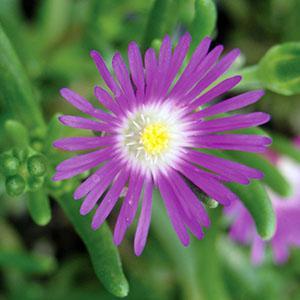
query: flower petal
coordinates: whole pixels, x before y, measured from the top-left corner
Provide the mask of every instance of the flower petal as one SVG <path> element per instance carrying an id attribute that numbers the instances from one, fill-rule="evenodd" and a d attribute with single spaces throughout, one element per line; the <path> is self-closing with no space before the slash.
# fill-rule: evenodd
<path id="1" fill-rule="evenodd" d="M 127 181 L 129 175 L 128 171 L 122 171 L 117 178 L 97 209 L 96 212 L 93 217 L 92 224 L 92 228 L 95 229 L 99 228 L 108 216 L 114 207 L 119 198 L 122 191 Z"/>
<path id="2" fill-rule="evenodd" d="M 151 219 L 152 201 L 153 183 L 151 179 L 146 179 L 145 181 L 144 188 L 144 192 L 141 212 L 138 223 L 135 235 L 134 244 L 135 253 L 138 257 L 141 254 L 145 246 L 149 229 Z"/>

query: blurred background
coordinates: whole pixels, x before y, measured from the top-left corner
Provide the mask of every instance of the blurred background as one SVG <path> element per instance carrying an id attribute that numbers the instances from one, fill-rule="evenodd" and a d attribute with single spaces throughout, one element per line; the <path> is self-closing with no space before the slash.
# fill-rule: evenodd
<path id="1" fill-rule="evenodd" d="M 266 95 L 252 110 L 261 110 L 272 114 L 272 120 L 265 129 L 273 133 L 276 138 L 275 148 L 292 157 L 295 164 L 300 163 L 300 156 L 289 142 L 300 134 L 300 0 L 218 0 L 214 1 L 176 0 L 21 0 L 0 0 L 0 90 L 0 152 L 17 151 L 17 156 L 45 154 L 53 164 L 65 158 L 62 154 L 58 157 L 51 148 L 51 141 L 56 137 L 75 134 L 67 129 L 59 129 L 55 122 L 57 113 L 78 113 L 59 96 L 59 88 L 69 87 L 94 102 L 93 89 L 95 85 L 102 85 L 102 81 L 89 55 L 90 50 L 97 49 L 109 63 L 115 51 L 120 51 L 125 57 L 128 43 L 134 39 L 145 49 L 150 46 L 157 49 L 164 34 L 169 33 L 175 43 L 185 31 L 190 31 L 193 37 L 193 48 L 206 34 L 213 35 L 214 44 L 223 43 L 227 51 L 238 46 L 243 54 L 232 70 L 245 76 L 239 90 L 262 88 L 266 89 Z M 192 245 L 186 249 L 181 246 L 173 234 L 166 217 L 161 215 L 159 208 L 155 211 L 147 246 L 141 257 L 135 257 L 132 248 L 133 228 L 118 250 L 106 246 L 112 242 L 106 226 L 99 237 L 93 233 L 87 241 L 89 220 L 82 221 L 78 213 L 78 206 L 66 207 L 65 200 L 74 203 L 70 194 L 76 185 L 72 180 L 56 185 L 50 181 L 52 167 L 26 182 L 15 176 L 10 186 L 5 180 L 5 174 L 0 175 L 0 299 L 74 299 L 114 299 L 118 296 L 125 296 L 129 299 L 177 299 L 192 300 L 197 299 L 220 300 L 231 299 L 300 300 L 300 249 L 291 248 L 291 255 L 285 264 L 275 265 L 269 248 L 264 262 L 257 267 L 251 263 L 249 246 L 235 244 L 228 236 L 229 220 L 222 216 L 222 208 L 209 209 L 213 224 L 203 241 L 192 241 Z M 32 152 L 25 154 L 11 147 L 22 142 L 25 136 Z M 41 155 L 38 162 L 43 169 L 43 159 Z M 114 224 L 115 216 L 111 216 L 109 223 Z M 16 130 L 19 135 L 14 137 Z"/>

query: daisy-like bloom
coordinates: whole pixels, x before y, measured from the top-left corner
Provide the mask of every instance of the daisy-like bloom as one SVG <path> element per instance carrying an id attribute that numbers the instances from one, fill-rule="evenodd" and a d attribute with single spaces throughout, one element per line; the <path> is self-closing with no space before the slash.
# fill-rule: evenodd
<path id="1" fill-rule="evenodd" d="M 181 37 L 173 52 L 170 36 L 166 36 L 163 40 L 158 56 L 152 48 L 148 49 L 143 58 L 136 43 L 131 41 L 128 48 L 128 56 L 129 70 L 119 52 L 113 56 L 112 65 L 115 77 L 109 71 L 101 55 L 93 50 L 91 55 L 109 91 L 97 86 L 94 94 L 105 110 L 96 108 L 81 96 L 66 88 L 61 90 L 62 96 L 74 106 L 84 113 L 91 116 L 94 120 L 76 116 L 62 116 L 59 121 L 67 126 L 101 132 L 101 136 L 64 138 L 55 142 L 54 147 L 69 151 L 98 149 L 91 152 L 79 155 L 65 161 L 58 165 L 54 180 L 67 179 L 90 169 L 99 168 L 77 188 L 74 194 L 75 199 L 84 198 L 80 211 L 84 216 L 97 206 L 92 223 L 92 228 L 97 229 L 109 215 L 120 197 L 120 193 L 126 192 L 114 230 L 114 243 L 119 245 L 135 216 L 141 199 L 141 210 L 134 241 L 135 254 L 140 255 L 145 245 L 150 224 L 153 188 L 159 190 L 174 229 L 183 245 L 189 245 L 189 236 L 187 228 L 200 240 L 203 236 L 202 226 L 209 226 L 209 220 L 202 204 L 189 187 L 190 181 L 213 199 L 226 206 L 237 197 L 222 182 L 235 182 L 246 184 L 253 178 L 262 178 L 262 173 L 256 170 L 197 150 L 204 148 L 256 152 L 263 152 L 271 139 L 262 136 L 230 133 L 224 134 L 219 133 L 261 125 L 269 120 L 269 115 L 261 112 L 214 117 L 246 106 L 258 101 L 263 94 L 261 90 L 248 92 L 217 103 L 213 101 L 237 85 L 241 81 L 241 76 L 234 76 L 214 84 L 230 67 L 240 53 L 236 48 L 220 59 L 223 48 L 221 44 L 210 50 L 211 38 L 205 38 L 198 46 L 184 70 L 180 72 L 191 42 L 191 36 L 187 33 Z"/>
<path id="2" fill-rule="evenodd" d="M 259 236 L 256 231 L 254 222 L 251 216 L 241 202 L 237 201 L 230 206 L 226 208 L 226 214 L 233 218 L 233 223 L 230 230 L 230 237 L 234 240 L 243 244 L 252 244 L 251 259 L 254 264 L 259 264 L 263 261 L 265 253 L 265 247 L 269 242 L 271 245 L 275 263 L 280 264 L 286 262 L 289 256 L 289 248 L 295 246 L 300 248 L 300 166 L 286 157 L 280 157 L 275 160 L 278 167 L 290 182 L 293 189 L 293 193 L 291 197 L 282 199 L 270 191 L 268 191 L 275 213 L 277 226 L 275 233 L 272 239 L 267 242 L 262 240 Z"/>

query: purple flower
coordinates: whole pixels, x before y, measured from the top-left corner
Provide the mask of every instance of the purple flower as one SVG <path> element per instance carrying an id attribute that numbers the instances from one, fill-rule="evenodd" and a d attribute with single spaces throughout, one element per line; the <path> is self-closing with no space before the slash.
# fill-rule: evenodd
<path id="1" fill-rule="evenodd" d="M 62 96 L 74 106 L 84 113 L 91 116 L 94 120 L 76 116 L 62 116 L 59 121 L 67 126 L 101 132 L 101 136 L 63 138 L 55 142 L 54 147 L 69 151 L 98 149 L 71 158 L 58 165 L 53 180 L 63 180 L 97 167 L 95 172 L 79 185 L 74 194 L 75 199 L 84 198 L 80 212 L 84 215 L 88 213 L 97 205 L 92 224 L 93 229 L 100 227 L 115 206 L 122 191 L 127 188 L 114 231 L 114 242 L 119 246 L 127 229 L 133 221 L 142 197 L 141 211 L 134 242 L 135 254 L 140 255 L 145 245 L 151 219 L 152 193 L 154 188 L 159 189 L 174 229 L 183 245 L 189 245 L 189 236 L 187 228 L 200 240 L 203 236 L 202 226 L 209 226 L 209 220 L 204 208 L 189 186 L 188 180 L 205 193 L 223 205 L 227 205 L 238 198 L 222 182 L 249 183 L 249 179 L 262 177 L 261 171 L 202 152 L 195 149 L 213 149 L 263 152 L 271 139 L 262 136 L 230 133 L 224 134 L 219 133 L 261 125 L 269 120 L 269 115 L 261 112 L 244 114 L 226 115 L 215 119 L 215 115 L 223 114 L 249 105 L 259 100 L 263 94 L 262 90 L 248 92 L 214 104 L 217 98 L 237 85 L 241 81 L 241 76 L 234 76 L 214 84 L 230 67 L 240 53 L 236 48 L 220 59 L 223 47 L 219 45 L 209 51 L 212 39 L 206 38 L 200 43 L 183 72 L 179 72 L 189 49 L 191 38 L 188 33 L 183 36 L 173 51 L 170 37 L 166 36 L 163 41 L 157 58 L 154 49 L 148 49 L 143 60 L 136 42 L 129 43 L 128 52 L 129 71 L 119 52 L 112 58 L 113 78 L 99 52 L 92 51 L 91 55 L 103 79 L 110 91 L 95 86 L 95 96 L 106 110 L 94 108 L 86 99 L 66 88 L 61 90 Z"/>
<path id="2" fill-rule="evenodd" d="M 268 242 L 271 244 L 273 253 L 274 261 L 278 264 L 282 264 L 288 259 L 289 253 L 289 247 L 294 246 L 300 247 L 300 166 L 295 164 L 294 162 L 284 157 L 280 157 L 277 161 L 278 167 L 290 182 L 293 188 L 293 195 L 286 199 L 281 199 L 275 194 L 268 190 L 272 202 L 276 217 L 277 224 L 275 233 L 271 241 L 267 242 L 262 240 L 259 236 L 256 231 L 254 222 L 251 216 L 241 202 L 237 201 L 228 207 L 226 207 L 225 213 L 233 218 L 233 223 L 230 230 L 230 237 L 236 241 L 245 244 L 252 244 L 251 259 L 254 264 L 259 264 L 263 261 L 265 253 L 265 248 Z"/>

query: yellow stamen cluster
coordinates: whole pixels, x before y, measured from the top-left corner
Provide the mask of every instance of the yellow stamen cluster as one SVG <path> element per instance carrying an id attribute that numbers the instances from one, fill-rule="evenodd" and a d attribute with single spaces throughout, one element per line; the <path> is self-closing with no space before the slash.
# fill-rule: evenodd
<path id="1" fill-rule="evenodd" d="M 146 126 L 141 134 L 141 142 L 143 145 L 145 152 L 149 155 L 154 155 L 161 154 L 168 147 L 169 141 L 169 134 L 167 129 L 165 125 L 161 123 L 153 123 Z"/>

